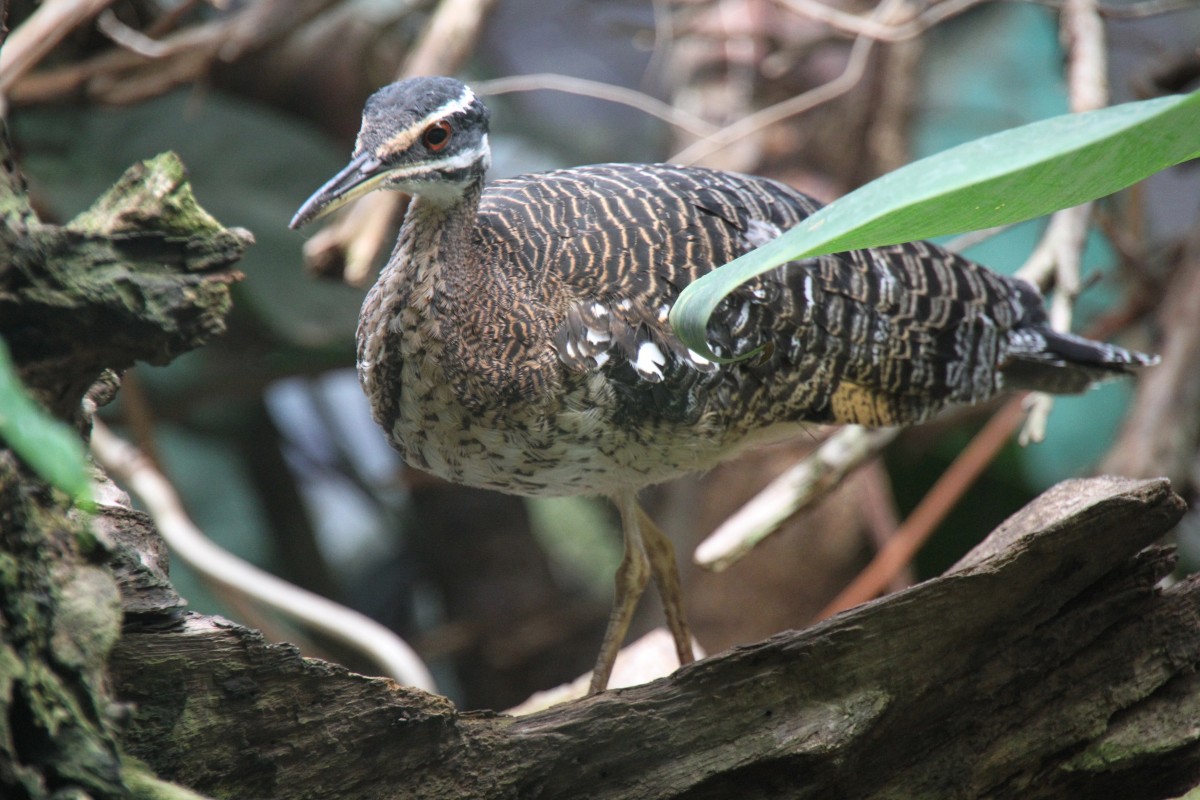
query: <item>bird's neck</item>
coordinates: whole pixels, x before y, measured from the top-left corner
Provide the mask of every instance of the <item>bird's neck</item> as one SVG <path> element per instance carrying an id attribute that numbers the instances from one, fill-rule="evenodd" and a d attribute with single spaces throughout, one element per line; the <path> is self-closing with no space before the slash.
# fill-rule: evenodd
<path id="1" fill-rule="evenodd" d="M 462 269 L 471 251 L 470 242 L 482 191 L 482 180 L 468 184 L 461 192 L 448 193 L 444 195 L 415 196 L 409 206 L 397 245 L 401 252 L 389 262 L 388 268 L 408 271 L 408 281 L 422 283 L 428 280 L 437 283 Z"/>
<path id="2" fill-rule="evenodd" d="M 448 386 L 458 404 L 484 414 L 534 396 L 541 366 L 532 362 L 550 355 L 547 332 L 519 314 L 530 307 L 527 282 L 517 277 L 484 241 L 493 241 L 480 232 L 478 213 L 483 185 L 473 182 L 453 202 L 436 202 L 427 197 L 416 198 L 410 206 L 396 250 L 366 302 L 360 322 L 360 368 L 370 397 L 374 386 L 384 399 L 392 384 L 378 378 L 382 374 L 408 375 L 408 396 L 415 404 L 431 386 Z M 511 348 L 517 339 L 533 353 L 522 359 L 512 359 Z"/>
<path id="3" fill-rule="evenodd" d="M 383 369 L 378 354 L 364 352 L 363 348 L 383 347 L 388 339 L 395 338 L 388 358 L 403 359 L 418 340 L 439 343 L 453 325 L 446 317 L 444 298 L 448 288 L 457 286 L 470 268 L 472 234 L 482 189 L 480 182 L 471 184 L 451 198 L 414 196 L 407 210 L 394 251 L 365 300 L 359 326 L 360 360 Z"/>
<path id="4" fill-rule="evenodd" d="M 461 194 L 442 202 L 443 198 L 415 197 L 409 206 L 393 254 L 364 300 L 358 328 L 358 370 L 377 421 L 390 433 L 401 409 L 399 390 L 404 380 L 405 363 L 419 373 L 429 369 L 440 369 L 448 346 L 447 340 L 457 326 L 445 313 L 445 293 L 448 284 L 457 284 L 469 265 L 471 237 L 483 185 L 473 183 Z"/>
<path id="5" fill-rule="evenodd" d="M 394 251 L 367 297 L 360 320 L 360 338 L 376 324 L 392 331 L 414 327 L 418 318 L 426 324 L 438 325 L 435 297 L 444 291 L 448 283 L 456 283 L 469 265 L 471 236 L 482 190 L 481 182 L 467 186 L 463 192 L 447 197 L 414 196 L 407 209 Z"/>

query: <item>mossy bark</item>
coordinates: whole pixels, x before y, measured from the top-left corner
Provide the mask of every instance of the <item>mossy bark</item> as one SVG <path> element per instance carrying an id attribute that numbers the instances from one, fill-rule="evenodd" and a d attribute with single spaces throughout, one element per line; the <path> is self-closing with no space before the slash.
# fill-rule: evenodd
<path id="1" fill-rule="evenodd" d="M 567 703 L 527 717 L 460 713 L 443 699 L 307 658 L 226 621 L 193 615 L 126 631 L 110 662 L 118 694 L 137 707 L 125 742 L 163 776 L 216 796 L 280 798 L 730 798 L 985 798 L 1175 797 L 1200 782 L 1200 737 L 1194 724 L 1200 696 L 1200 580 L 1159 586 L 1174 564 L 1170 550 L 1153 544 L 1182 516 L 1183 504 L 1165 482 L 1107 479 L 1063 483 L 1014 516 L 950 573 L 800 632 L 789 632 L 703 660 L 657 682 Z"/>
<path id="2" fill-rule="evenodd" d="M 121 612 L 116 581 L 103 565 L 105 553 L 91 538 L 81 534 L 86 523 L 65 509 L 61 499 L 29 478 L 9 451 L 0 454 L 0 608 L 4 623 L 0 643 L 0 722 L 5 728 L 0 742 L 0 786 L 5 797 L 47 798 L 67 788 L 78 788 L 97 798 L 124 797 L 115 725 L 120 711 L 106 693 L 104 682 L 106 659 L 120 632 Z"/>
<path id="3" fill-rule="evenodd" d="M 116 374 L 139 360 L 163 363 L 221 333 L 230 303 L 230 284 L 239 277 L 232 267 L 251 238 L 245 232 L 225 230 L 194 203 L 179 160 L 170 153 L 135 166 L 87 212 L 65 226 L 42 224 L 32 212 L 16 167 L 0 141 L 0 335 L 10 348 L 17 370 L 36 399 L 60 418 L 86 429 L 85 394 L 99 403 L 116 388 Z M 72 506 L 70 498 L 44 484 L 0 439 L 0 796 L 7 799 L 195 797 L 189 792 L 159 781 L 140 763 L 125 754 L 118 737 L 130 709 L 110 694 L 107 663 L 128 611 L 137 612 L 137 604 L 122 606 L 121 582 L 158 611 L 181 605 L 161 570 L 147 556 L 155 547 L 141 541 L 137 552 L 108 534 L 118 528 L 126 541 L 133 530 L 110 515 L 99 519 Z"/>
<path id="4" fill-rule="evenodd" d="M 162 365 L 222 333 L 231 304 L 230 285 L 242 276 L 232 267 L 253 237 L 244 230 L 223 228 L 195 203 L 182 163 L 173 153 L 166 153 L 132 167 L 93 207 L 63 226 L 42 224 L 30 211 L 18 173 L 9 158 L 0 177 L 0 331 L 26 385 L 49 410 L 61 418 L 72 419 L 78 414 L 81 399 L 105 370 L 120 372 L 139 361 Z"/>

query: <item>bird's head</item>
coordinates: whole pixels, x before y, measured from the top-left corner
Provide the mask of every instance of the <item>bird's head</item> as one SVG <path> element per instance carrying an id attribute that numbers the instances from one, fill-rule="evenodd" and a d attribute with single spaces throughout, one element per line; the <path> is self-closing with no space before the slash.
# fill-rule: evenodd
<path id="1" fill-rule="evenodd" d="M 367 101 L 351 162 L 310 197 L 291 220 L 290 227 L 296 229 L 375 189 L 390 188 L 445 203 L 455 201 L 470 184 L 480 181 L 490 164 L 488 133 L 489 110 L 463 82 L 447 77 L 419 77 L 396 82 L 375 92 Z"/>

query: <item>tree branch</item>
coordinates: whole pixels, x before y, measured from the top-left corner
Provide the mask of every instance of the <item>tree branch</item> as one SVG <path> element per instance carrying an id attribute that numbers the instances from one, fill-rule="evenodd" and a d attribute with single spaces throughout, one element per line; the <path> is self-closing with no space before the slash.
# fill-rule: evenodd
<path id="1" fill-rule="evenodd" d="M 1171 554 L 1150 544 L 1178 521 L 1184 506 L 1165 481 L 1106 479 L 1063 483 L 1014 516 L 947 575 L 835 617 L 807 631 L 786 633 L 714 656 L 647 685 L 604 693 L 522 718 L 457 712 L 446 700 L 299 656 L 291 647 L 266 645 L 256 634 L 215 618 L 188 617 L 169 630 L 127 629 L 111 665 L 119 695 L 137 706 L 125 745 L 166 776 L 206 793 L 296 798 L 469 798 L 536 797 L 644 798 L 856 796 L 1057 797 L 1110 795 L 1134 785 L 1140 798 L 1173 796 L 1200 779 L 1200 754 L 1193 723 L 1200 697 L 1200 583 L 1191 580 L 1161 592 L 1155 585 L 1171 569 Z"/>
<path id="2" fill-rule="evenodd" d="M 196 204 L 180 160 L 169 152 L 134 166 L 96 203 L 65 226 L 43 224 L 31 215 L 16 173 L 6 173 L 0 185 L 0 208 L 7 224 L 0 226 L 0 334 L 8 343 L 23 380 L 41 402 L 60 418 L 73 418 L 83 396 L 106 368 L 120 372 L 139 360 L 160 365 L 222 333 L 231 303 L 230 286 L 243 276 L 233 266 L 253 239 L 245 229 L 225 229 Z"/>
<path id="3" fill-rule="evenodd" d="M 125 621 L 144 615 L 168 620 L 183 603 L 167 580 L 162 542 L 137 513 L 125 508 L 93 521 L 30 473 L 0 440 L 0 680 L 0 796 L 48 800 L 53 797 L 129 798 L 195 800 L 195 795 L 157 780 L 125 755 L 116 740 L 124 709 L 112 700 L 106 675 L 107 659 Z M 87 422 L 92 410 L 116 389 L 113 373 L 140 359 L 163 361 L 203 342 L 223 328 L 231 283 L 239 277 L 232 265 L 250 239 L 247 233 L 223 229 L 194 203 L 177 158 L 168 154 L 136 166 L 91 209 L 66 226 L 44 225 L 31 209 L 5 137 L 0 135 L 0 333 L 9 344 L 18 370 L 39 399 L 61 417 Z"/>

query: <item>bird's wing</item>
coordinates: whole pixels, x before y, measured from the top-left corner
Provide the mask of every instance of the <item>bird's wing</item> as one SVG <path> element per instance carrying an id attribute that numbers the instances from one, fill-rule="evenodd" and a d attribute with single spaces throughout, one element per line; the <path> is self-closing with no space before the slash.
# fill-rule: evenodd
<path id="1" fill-rule="evenodd" d="M 523 234 L 493 246 L 508 248 L 504 261 L 519 263 L 535 294 L 540 289 L 556 355 L 566 371 L 601 371 L 640 411 L 691 420 L 710 412 L 757 417 L 764 423 L 786 419 L 893 424 L 924 419 L 949 403 L 974 403 L 991 396 L 1002 386 L 1001 372 L 1014 332 L 1043 330 L 1046 320 L 1040 295 L 1027 283 L 996 274 L 930 243 L 916 242 L 789 263 L 740 287 L 715 310 L 708 329 L 709 342 L 718 356 L 753 356 L 729 365 L 712 364 L 684 347 L 670 328 L 666 317 L 681 289 L 698 277 L 772 239 L 819 208 L 817 202 L 775 181 L 713 170 L 662 165 L 611 164 L 572 169 L 498 182 L 486 192 L 480 218 Z"/>

